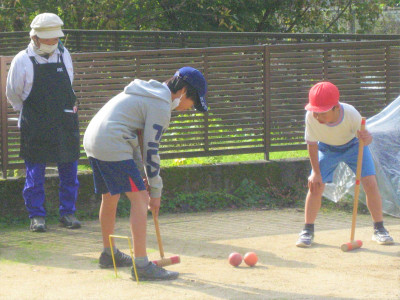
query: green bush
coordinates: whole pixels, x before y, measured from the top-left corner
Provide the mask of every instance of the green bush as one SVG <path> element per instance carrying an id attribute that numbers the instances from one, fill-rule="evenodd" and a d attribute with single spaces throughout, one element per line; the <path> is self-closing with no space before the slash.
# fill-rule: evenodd
<path id="1" fill-rule="evenodd" d="M 223 190 L 217 191 L 203 191 L 191 193 L 185 192 L 178 192 L 172 197 L 167 195 L 162 198 L 161 212 L 186 212 L 209 211 L 225 209 L 248 208 L 261 208 L 292 207 L 302 204 L 306 193 L 306 188 L 298 185 L 294 187 L 284 187 L 280 188 L 270 185 L 266 188 L 260 187 L 253 181 L 244 178 L 238 188 L 230 194 Z"/>

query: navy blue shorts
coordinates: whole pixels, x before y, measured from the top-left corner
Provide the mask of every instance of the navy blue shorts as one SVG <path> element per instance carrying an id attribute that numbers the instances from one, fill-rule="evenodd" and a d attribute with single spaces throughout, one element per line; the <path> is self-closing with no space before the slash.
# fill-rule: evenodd
<path id="1" fill-rule="evenodd" d="M 128 192 L 134 192 L 146 190 L 145 185 L 138 169 L 133 159 L 120 161 L 102 161 L 89 156 L 89 161 L 93 171 L 93 175 L 95 192 L 103 194 L 109 193 L 112 195 Z"/>
<path id="2" fill-rule="evenodd" d="M 318 147 L 319 164 L 323 183 L 331 183 L 333 179 L 333 174 L 336 168 L 340 162 L 346 163 L 351 169 L 355 174 L 357 169 L 358 149 L 358 140 L 359 139 L 355 138 L 347 143 L 343 145 L 339 146 L 335 146 L 329 145 L 319 142 Z M 362 164 L 361 177 L 376 175 L 374 164 L 371 153 L 368 147 L 369 146 L 365 146 L 363 152 L 363 159 Z"/>

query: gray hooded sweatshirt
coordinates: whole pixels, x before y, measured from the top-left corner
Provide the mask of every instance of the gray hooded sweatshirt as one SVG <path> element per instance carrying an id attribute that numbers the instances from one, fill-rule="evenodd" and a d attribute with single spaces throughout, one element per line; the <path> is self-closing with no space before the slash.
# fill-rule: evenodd
<path id="1" fill-rule="evenodd" d="M 90 122 L 85 132 L 83 142 L 84 148 L 88 157 L 92 157 L 104 161 L 119 161 L 133 159 L 141 172 L 142 176 L 145 176 L 143 164 L 144 161 L 150 188 L 150 197 L 160 197 L 163 185 L 159 172 L 160 168 L 159 145 L 162 136 L 168 127 L 170 122 L 172 105 L 170 90 L 166 85 L 154 80 L 146 81 L 136 79 L 125 87 L 124 91 L 111 99 L 100 109 Z M 143 162 L 137 133 L 139 129 L 143 132 Z"/>

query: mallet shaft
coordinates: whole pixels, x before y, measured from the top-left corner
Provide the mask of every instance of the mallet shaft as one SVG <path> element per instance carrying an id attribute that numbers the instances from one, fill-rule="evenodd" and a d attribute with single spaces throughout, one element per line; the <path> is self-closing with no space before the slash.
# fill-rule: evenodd
<path id="1" fill-rule="evenodd" d="M 161 259 L 152 262 L 161 267 L 162 267 L 174 264 L 180 263 L 180 257 L 178 256 L 173 256 L 169 258 L 164 258 L 164 252 L 162 242 L 159 225 L 158 218 L 154 210 L 152 210 L 152 214 L 155 227 L 155 228 L 159 250 Z M 138 130 L 137 133 L 139 142 L 139 146 L 142 154 L 143 156 L 143 134 L 142 130 Z"/>
<path id="2" fill-rule="evenodd" d="M 161 237 L 159 226 L 158 220 L 157 216 L 156 216 L 154 211 L 152 211 L 152 214 L 155 227 L 157 239 L 158 244 L 159 248 L 159 250 L 161 258 L 162 260 L 164 257 L 164 252 Z"/>
<path id="3" fill-rule="evenodd" d="M 358 202 L 360 187 L 361 174 L 364 144 L 362 139 L 359 139 L 358 157 L 357 160 L 356 179 L 356 183 L 354 193 L 354 200 L 353 209 L 352 224 L 350 242 L 354 241 L 355 230 L 357 213 L 358 206 Z M 361 130 L 365 130 L 366 119 L 364 116 L 362 119 L 361 126 Z"/>
<path id="4" fill-rule="evenodd" d="M 157 240 L 159 248 L 160 256 L 161 256 L 161 260 L 164 259 L 164 253 L 161 236 L 159 226 L 158 219 L 154 211 L 152 209 L 152 214 L 156 232 Z M 143 134 L 142 130 L 137 130 L 139 145 L 142 154 L 143 156 Z"/>

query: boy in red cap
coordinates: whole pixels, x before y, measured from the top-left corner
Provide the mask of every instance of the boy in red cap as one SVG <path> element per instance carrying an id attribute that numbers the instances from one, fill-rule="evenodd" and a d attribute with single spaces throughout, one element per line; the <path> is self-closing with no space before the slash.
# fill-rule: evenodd
<path id="1" fill-rule="evenodd" d="M 304 107 L 307 111 L 305 120 L 306 124 L 305 135 L 312 170 L 308 180 L 309 191 L 306 198 L 305 209 L 305 225 L 296 244 L 299 247 L 310 247 L 314 237 L 314 223 L 321 205 L 322 196 L 326 183 L 332 182 L 334 171 L 340 162 L 345 162 L 356 173 L 358 150 L 358 138 L 363 140 L 365 146 L 362 165 L 361 180 L 366 196 L 366 202 L 374 223 L 374 233 L 371 239 L 380 244 L 393 244 L 393 240 L 383 225 L 383 221 L 381 197 L 378 189 L 372 156 L 367 146 L 372 142 L 372 135 L 366 130 L 360 131 L 362 115 L 351 105 L 339 102 L 339 90 L 335 85 L 329 82 L 319 82 L 310 89 L 309 96 L 309 103 Z"/>

